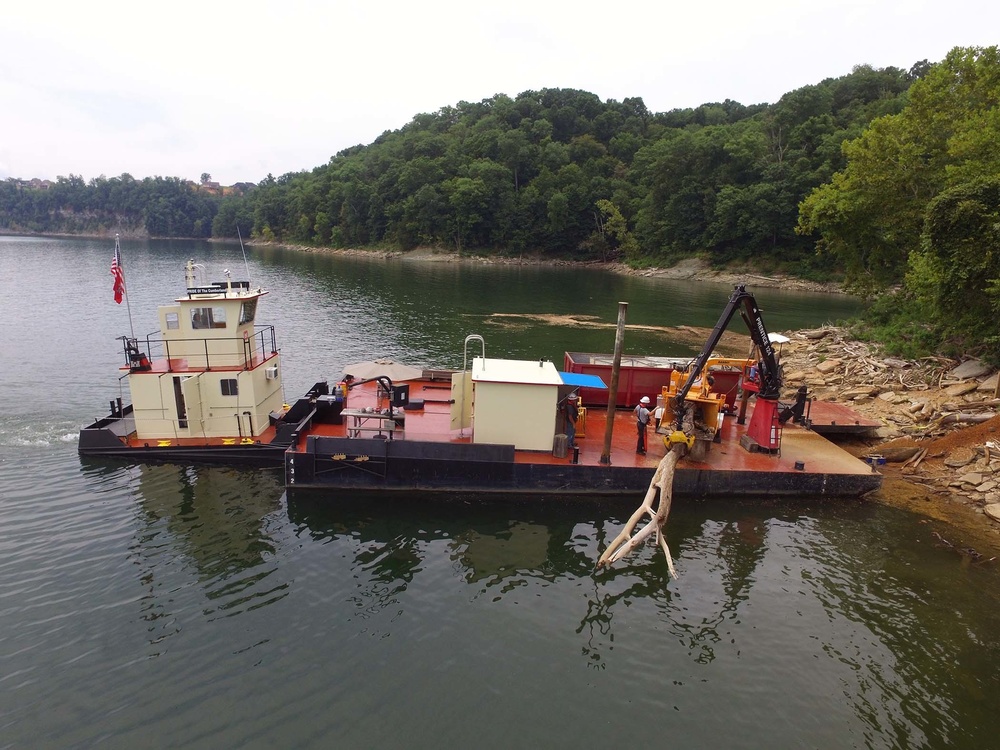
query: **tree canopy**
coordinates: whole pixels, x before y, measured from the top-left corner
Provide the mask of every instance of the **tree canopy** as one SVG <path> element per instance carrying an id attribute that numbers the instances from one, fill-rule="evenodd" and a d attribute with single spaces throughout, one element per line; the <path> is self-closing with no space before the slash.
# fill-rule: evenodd
<path id="1" fill-rule="evenodd" d="M 79 177 L 61 178 L 51 191 L 31 190 L 12 180 L 0 184 L 0 227 L 33 231 L 86 232 L 126 225 L 156 236 L 236 236 L 237 226 L 254 238 L 320 246 L 412 248 L 421 245 L 449 247 L 462 252 L 525 254 L 582 260 L 623 258 L 632 263 L 661 264 L 697 253 L 719 263 L 753 258 L 800 270 L 834 267 L 829 257 L 816 261 L 811 240 L 795 233 L 798 202 L 846 165 L 840 144 L 861 134 L 874 117 L 900 112 L 915 74 L 898 69 L 858 66 L 849 74 L 787 93 L 775 104 L 744 105 L 731 100 L 661 113 L 650 112 L 640 97 L 602 101 L 592 93 L 570 89 L 546 89 L 454 105 L 418 115 L 400 129 L 383 133 L 374 142 L 345 149 L 311 171 L 266 177 L 243 194 L 218 196 L 175 178 L 99 178 L 86 184 Z"/>
<path id="2" fill-rule="evenodd" d="M 10 179 L 0 183 L 0 227 L 18 231 L 90 234 L 120 231 L 127 233 L 144 233 L 152 236 L 198 238 L 211 236 L 212 224 L 218 209 L 218 200 L 178 178 L 153 177 L 137 181 L 128 173 L 110 179 L 102 176 L 86 182 L 79 176 L 60 177 L 47 189 L 27 187 L 18 180 Z"/>
<path id="3" fill-rule="evenodd" d="M 801 204 L 798 231 L 819 234 L 819 246 L 846 269 L 849 283 L 858 291 L 877 292 L 900 285 L 896 318 L 918 318 L 933 331 L 932 343 L 950 339 L 952 344 L 1000 361 L 1000 353 L 993 315 L 1000 311 L 1000 145 L 1000 51 L 996 48 L 956 48 L 914 83 L 900 112 L 875 119 L 862 134 L 842 146 L 847 163 L 826 183 L 813 190 Z"/>

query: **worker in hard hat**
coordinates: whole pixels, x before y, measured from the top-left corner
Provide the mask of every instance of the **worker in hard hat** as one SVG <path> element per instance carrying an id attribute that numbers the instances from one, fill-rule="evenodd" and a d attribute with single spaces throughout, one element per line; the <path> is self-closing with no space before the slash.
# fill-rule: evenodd
<path id="1" fill-rule="evenodd" d="M 562 402 L 561 409 L 564 419 L 565 429 L 565 433 L 567 437 L 567 447 L 571 449 L 577 447 L 575 442 L 576 424 L 578 417 L 578 405 L 576 392 L 567 396 L 565 400 Z"/>
<path id="2" fill-rule="evenodd" d="M 643 396 L 634 410 L 637 422 L 637 429 L 638 437 L 636 454 L 646 454 L 646 432 L 648 424 L 650 420 L 650 412 L 649 408 L 650 400 L 648 396 Z"/>

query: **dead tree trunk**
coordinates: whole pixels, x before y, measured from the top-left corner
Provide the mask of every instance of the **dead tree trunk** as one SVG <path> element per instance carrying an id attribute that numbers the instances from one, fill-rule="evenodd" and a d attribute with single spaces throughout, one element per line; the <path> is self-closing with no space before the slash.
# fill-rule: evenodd
<path id="1" fill-rule="evenodd" d="M 642 503 L 632 515 L 624 528 L 609 545 L 600 558 L 597 564 L 598 568 L 610 565 L 638 548 L 650 535 L 655 533 L 659 546 L 663 550 L 671 576 L 676 579 L 677 575 L 665 537 L 665 526 L 671 507 L 674 474 L 677 462 L 687 452 L 687 445 L 675 444 L 660 462 L 651 480 Z M 651 518 L 634 536 L 633 531 L 646 514 Z"/>

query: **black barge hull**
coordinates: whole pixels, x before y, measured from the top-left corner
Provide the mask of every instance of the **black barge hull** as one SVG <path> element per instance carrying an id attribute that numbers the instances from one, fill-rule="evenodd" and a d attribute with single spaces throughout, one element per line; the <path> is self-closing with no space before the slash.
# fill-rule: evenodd
<path id="1" fill-rule="evenodd" d="M 615 466 L 573 463 L 571 458 L 544 462 L 516 461 L 513 446 L 321 437 L 308 437 L 305 451 L 285 453 L 286 486 L 293 491 L 316 491 L 349 497 L 371 494 L 439 495 L 444 494 L 550 496 L 640 496 L 647 490 L 656 466 Z M 768 471 L 681 464 L 676 471 L 673 484 L 675 496 L 700 497 L 859 496 L 880 488 L 882 476 L 870 470 L 842 473 L 831 471 L 797 469 L 795 462 L 775 462 Z"/>

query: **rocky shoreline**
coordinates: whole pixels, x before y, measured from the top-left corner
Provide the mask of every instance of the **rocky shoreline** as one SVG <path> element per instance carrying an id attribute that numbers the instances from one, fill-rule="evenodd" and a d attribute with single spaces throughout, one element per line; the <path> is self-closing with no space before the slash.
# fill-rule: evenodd
<path id="1" fill-rule="evenodd" d="M 872 345 L 850 339 L 842 328 L 828 327 L 786 333 L 790 341 L 782 347 L 781 360 L 787 399 L 799 385 L 805 385 L 814 399 L 844 403 L 860 414 L 882 423 L 875 436 L 843 445 L 854 454 L 872 459 L 885 478 L 884 488 L 875 494 L 877 500 L 945 520 L 964 528 L 978 527 L 1000 544 L 1000 394 L 997 371 L 976 359 L 961 361 L 935 357 L 917 361 L 885 357 Z"/>
<path id="2" fill-rule="evenodd" d="M 396 259 L 421 262 L 472 263 L 482 265 L 530 265 L 592 267 L 624 275 L 686 280 L 733 285 L 741 283 L 760 288 L 782 288 L 825 293 L 846 294 L 840 284 L 815 282 L 784 275 L 763 275 L 750 270 L 715 270 L 702 258 L 686 259 L 670 267 L 652 267 L 637 269 L 620 262 L 582 261 L 552 259 L 531 255 L 514 256 L 461 254 L 453 250 L 439 248 L 421 247 L 408 251 L 320 247 L 272 243 L 253 239 L 245 244 L 264 246 L 268 245 L 301 252 L 339 255 L 377 259 Z"/>

